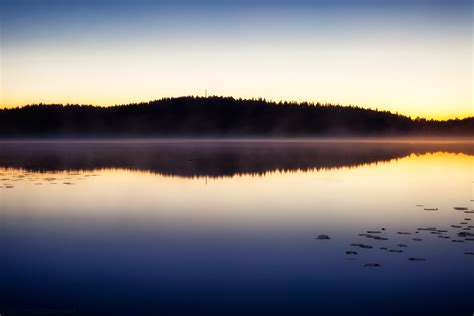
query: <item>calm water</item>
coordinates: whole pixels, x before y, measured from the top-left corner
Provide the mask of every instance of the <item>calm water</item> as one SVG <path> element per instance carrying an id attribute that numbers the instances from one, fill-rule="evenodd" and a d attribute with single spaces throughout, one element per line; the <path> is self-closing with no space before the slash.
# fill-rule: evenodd
<path id="1" fill-rule="evenodd" d="M 99 143 L 0 143 L 0 314 L 5 315 L 195 315 L 200 314 L 237 315 L 473 315 L 474 249 L 474 213 L 474 144 L 466 142 L 372 142 L 368 141 L 310 142 L 241 142 L 237 141 L 217 142 L 155 142 Z M 374 248 L 364 249 L 350 244 L 370 245 Z M 330 240 L 317 240 L 318 235 L 328 235 Z M 409 261 L 411 257 L 426 261 Z"/>

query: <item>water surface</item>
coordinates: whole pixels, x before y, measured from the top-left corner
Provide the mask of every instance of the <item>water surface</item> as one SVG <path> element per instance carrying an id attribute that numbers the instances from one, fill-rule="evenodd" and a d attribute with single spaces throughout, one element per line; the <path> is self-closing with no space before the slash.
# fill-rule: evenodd
<path id="1" fill-rule="evenodd" d="M 474 311 L 472 288 L 474 280 L 474 244 L 470 237 L 473 214 L 474 147 L 472 142 L 460 141 L 427 142 L 405 141 L 250 141 L 58 142 L 5 142 L 0 144 L 0 213 L 1 281 L 0 312 L 4 315 L 46 313 L 88 315 L 94 314 L 151 315 L 212 314 L 405 315 L 471 315 Z M 387 241 L 359 236 L 369 231 Z M 364 249 L 350 244 L 365 244 L 374 248 Z M 328 235 L 330 240 L 317 240 L 318 235 Z M 356 251 L 357 255 L 348 255 L 345 251 Z M 381 266 L 366 268 L 367 263 Z M 418 228 L 435 228 L 438 232 Z M 410 257 L 426 261 L 409 261 Z"/>

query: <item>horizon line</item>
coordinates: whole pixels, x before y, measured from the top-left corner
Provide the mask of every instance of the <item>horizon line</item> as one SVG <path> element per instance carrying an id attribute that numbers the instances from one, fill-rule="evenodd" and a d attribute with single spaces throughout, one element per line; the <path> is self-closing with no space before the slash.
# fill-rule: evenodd
<path id="1" fill-rule="evenodd" d="M 46 106 L 50 105 L 63 106 L 84 106 L 106 108 L 126 106 L 140 105 L 165 100 L 169 100 L 185 98 L 206 99 L 231 99 L 245 101 L 262 101 L 267 103 L 276 105 L 285 104 L 299 106 L 303 105 L 310 106 L 337 106 L 350 108 L 351 107 L 360 109 L 385 113 L 389 113 L 395 115 L 403 116 L 412 120 L 420 120 L 446 122 L 449 121 L 462 120 L 474 118 L 474 115 L 457 116 L 448 118 L 439 118 L 433 117 L 429 118 L 425 116 L 414 116 L 398 112 L 368 106 L 353 104 L 345 104 L 329 102 L 309 101 L 283 100 L 275 101 L 275 100 L 263 97 L 253 97 L 249 98 L 219 95 L 208 95 L 204 96 L 200 95 L 180 95 L 182 96 L 163 97 L 146 101 L 138 101 L 126 103 L 106 104 L 95 104 L 75 103 L 65 102 L 67 103 L 45 102 L 29 103 L 21 105 L 5 106 L 7 105 L 0 105 L 0 110 L 11 110 L 34 106 Z"/>

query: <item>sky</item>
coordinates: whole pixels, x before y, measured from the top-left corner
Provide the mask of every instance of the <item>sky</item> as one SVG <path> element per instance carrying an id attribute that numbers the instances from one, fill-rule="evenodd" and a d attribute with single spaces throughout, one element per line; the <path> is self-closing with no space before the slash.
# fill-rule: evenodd
<path id="1" fill-rule="evenodd" d="M 441 119 L 474 116 L 473 93 L 473 6 L 471 1 L 382 0 L 240 0 L 156 0 L 0 0 L 0 107 L 12 107 L 35 103 L 62 103 L 110 105 L 189 95 L 214 95 L 246 98 L 261 97 L 269 100 L 306 101 L 352 105 L 395 112 L 411 116 Z"/>

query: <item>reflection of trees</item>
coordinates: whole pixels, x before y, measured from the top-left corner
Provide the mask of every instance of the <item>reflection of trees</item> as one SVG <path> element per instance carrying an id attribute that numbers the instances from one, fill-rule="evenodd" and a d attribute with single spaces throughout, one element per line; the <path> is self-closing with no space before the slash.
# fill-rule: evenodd
<path id="1" fill-rule="evenodd" d="M 201 176 L 214 177 L 230 176 L 242 174 L 261 174 L 272 171 L 288 171 L 353 167 L 400 158 L 413 154 L 420 154 L 441 151 L 474 155 L 473 144 L 425 144 L 376 143 L 353 142 L 349 143 L 309 142 L 170 142 L 166 143 L 34 143 L 0 143 L 0 166 L 25 169 L 33 171 L 86 170 L 109 168 L 118 168 L 153 172 L 165 175 L 188 177 L 197 177 Z"/>

